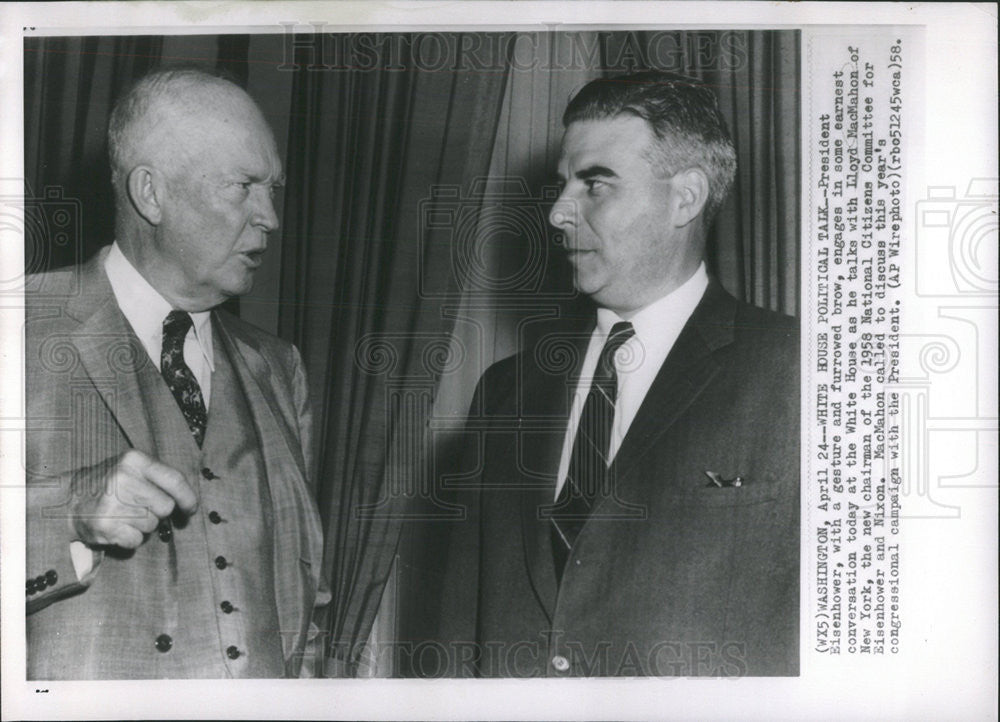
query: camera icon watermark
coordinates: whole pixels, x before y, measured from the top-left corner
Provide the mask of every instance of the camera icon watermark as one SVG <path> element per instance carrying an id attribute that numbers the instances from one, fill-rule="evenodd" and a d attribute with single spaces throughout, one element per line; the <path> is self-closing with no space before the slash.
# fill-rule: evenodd
<path id="1" fill-rule="evenodd" d="M 998 179 L 979 178 L 971 180 L 964 195 L 959 197 L 955 186 L 929 187 L 926 199 L 916 202 L 916 272 L 917 295 L 924 296 L 990 297 L 998 293 Z"/>
<path id="2" fill-rule="evenodd" d="M 75 266 L 82 260 L 82 204 L 78 199 L 65 197 L 62 187 L 46 187 L 41 195 L 35 195 L 22 179 L 0 179 L 0 242 L 6 248 L 24 245 L 24 268 L 5 268 L 0 275 L 0 296 L 19 296 L 23 293 L 44 296 L 43 278 L 34 274 L 49 269 L 57 252 L 60 258 L 70 257 Z M 65 288 L 60 295 L 66 295 Z"/>
<path id="3" fill-rule="evenodd" d="M 574 293 L 565 290 L 546 288 L 547 269 L 556 257 L 550 251 L 551 237 L 547 218 L 549 209 L 560 193 L 555 186 L 544 186 L 537 195 L 532 193 L 525 179 L 518 177 L 482 177 L 474 180 L 466 191 L 455 185 L 436 185 L 419 205 L 420 231 L 420 295 L 425 298 L 458 300 L 472 298 L 513 299 L 530 297 L 533 301 L 573 297 Z M 450 270 L 449 278 L 443 284 L 434 269 L 422 267 L 432 258 L 440 258 L 446 254 Z"/>

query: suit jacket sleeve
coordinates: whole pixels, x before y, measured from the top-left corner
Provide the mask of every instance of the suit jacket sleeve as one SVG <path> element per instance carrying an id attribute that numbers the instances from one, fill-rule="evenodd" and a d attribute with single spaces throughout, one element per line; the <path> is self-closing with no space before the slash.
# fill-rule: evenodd
<path id="1" fill-rule="evenodd" d="M 78 579 L 71 559 L 70 544 L 79 540 L 69 518 L 70 506 L 75 493 L 81 493 L 97 484 L 117 457 L 112 435 L 99 437 L 103 443 L 86 444 L 83 449 L 88 455 L 80 456 L 79 446 L 72 443 L 66 420 L 73 407 L 69 385 L 60 371 L 63 364 L 75 361 L 75 352 L 64 342 L 66 319 L 49 305 L 38 308 L 30 304 L 26 311 L 25 342 L 26 419 L 29 426 L 25 449 L 26 510 L 25 521 L 26 549 L 26 614 L 30 615 L 62 599 L 85 591 L 97 574 L 102 554 L 94 551 L 94 566 L 82 579 Z M 94 438 L 98 438 L 98 430 L 94 429 Z"/>
<path id="2" fill-rule="evenodd" d="M 26 614 L 32 614 L 59 600 L 85 591 L 97 574 L 102 556 L 101 552 L 94 551 L 93 567 L 82 579 L 78 579 L 70 553 L 71 544 L 79 540 L 68 518 L 68 502 L 74 485 L 85 487 L 95 483 L 103 476 L 108 464 L 103 463 L 92 467 L 60 475 L 54 479 L 37 479 L 29 469 L 28 476 L 26 520 L 27 550 L 26 568 L 27 572 Z"/>

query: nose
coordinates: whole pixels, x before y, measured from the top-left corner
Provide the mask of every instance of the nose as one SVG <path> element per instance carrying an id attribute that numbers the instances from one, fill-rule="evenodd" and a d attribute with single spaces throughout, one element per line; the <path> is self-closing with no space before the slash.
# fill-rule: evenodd
<path id="1" fill-rule="evenodd" d="M 567 196 L 566 190 L 564 189 L 553 205 L 549 215 L 549 221 L 551 225 L 560 230 L 566 230 L 571 226 L 575 224 L 575 202 Z"/>
<path id="2" fill-rule="evenodd" d="M 254 214 L 252 220 L 253 224 L 261 228 L 268 233 L 277 230 L 280 224 L 275 209 L 271 190 L 266 187 L 257 188 L 258 198 L 254 208 Z"/>

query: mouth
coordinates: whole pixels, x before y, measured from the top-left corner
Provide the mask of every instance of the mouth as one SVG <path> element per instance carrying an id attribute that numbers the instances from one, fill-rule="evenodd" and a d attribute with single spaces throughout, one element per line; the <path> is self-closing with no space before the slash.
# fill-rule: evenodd
<path id="1" fill-rule="evenodd" d="M 240 252 L 239 256 L 248 267 L 252 269 L 256 269 L 261 265 L 264 252 L 264 248 L 259 250 Z"/>

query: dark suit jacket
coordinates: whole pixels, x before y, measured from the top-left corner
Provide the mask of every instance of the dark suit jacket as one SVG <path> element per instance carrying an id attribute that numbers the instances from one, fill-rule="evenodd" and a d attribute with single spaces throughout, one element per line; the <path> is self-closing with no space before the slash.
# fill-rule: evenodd
<path id="1" fill-rule="evenodd" d="M 457 527 L 445 582 L 451 590 L 476 588 L 475 598 L 444 625 L 450 641 L 478 640 L 477 673 L 488 676 L 583 675 L 796 675 L 798 668 L 799 533 L 799 353 L 795 320 L 737 302 L 713 281 L 658 373 L 611 466 L 614 494 L 600 502 L 581 531 L 557 589 L 546 508 L 551 505 L 569 409 L 589 333 L 578 336 L 574 363 L 542 346 L 496 363 L 482 377 L 470 413 L 468 446 L 478 457 L 477 492 L 466 495 L 470 519 Z M 706 477 L 708 470 L 728 480 L 740 475 L 743 485 L 719 488 Z M 459 674 L 469 671 L 458 646 Z"/>
<path id="2" fill-rule="evenodd" d="M 142 666 L 144 655 L 158 654 L 144 635 L 144 620 L 134 616 L 116 590 L 100 584 L 101 566 L 81 582 L 76 577 L 68 551 L 73 538 L 64 511 L 70 498 L 73 475 L 113 461 L 130 447 L 155 455 L 153 440 L 137 383 L 134 364 L 148 362 L 148 356 L 119 309 L 102 266 L 107 249 L 80 268 L 56 271 L 29 279 L 26 314 L 27 488 L 27 575 L 29 580 L 50 579 L 27 596 L 29 679 L 36 667 L 44 668 L 46 677 L 82 679 L 100 678 L 101 639 L 105 635 L 136 639 L 134 664 Z M 304 647 L 318 632 L 312 621 L 315 609 L 328 603 L 329 593 L 321 582 L 322 529 L 309 481 L 312 477 L 311 415 L 304 371 L 296 348 L 227 313 L 215 311 L 212 320 L 227 345 L 258 431 L 273 510 L 275 594 L 287 675 L 298 675 Z M 140 589 L 145 575 L 154 581 L 163 571 L 143 563 L 142 547 L 130 561 Z M 146 611 L 154 618 L 168 600 L 152 598 Z"/>

